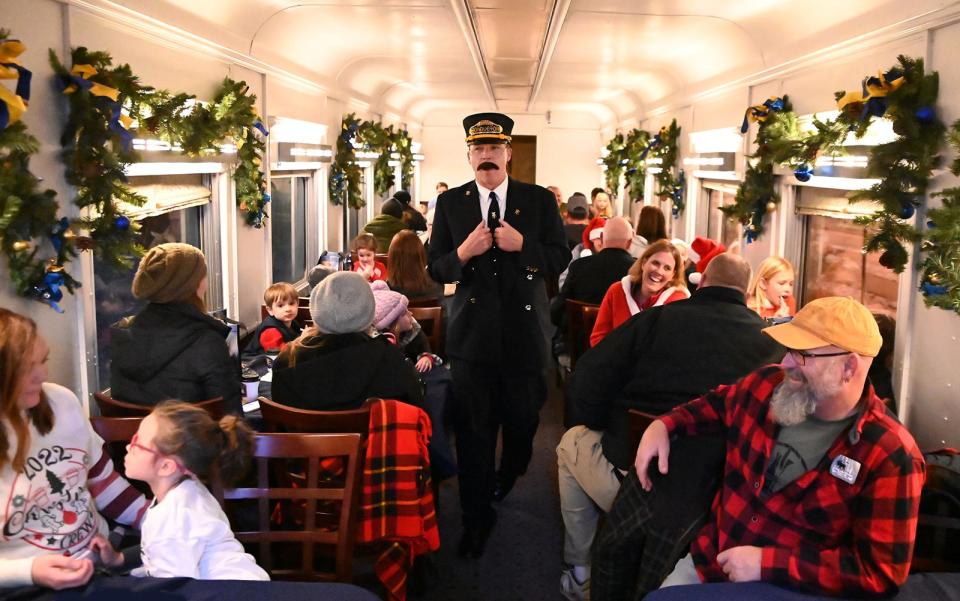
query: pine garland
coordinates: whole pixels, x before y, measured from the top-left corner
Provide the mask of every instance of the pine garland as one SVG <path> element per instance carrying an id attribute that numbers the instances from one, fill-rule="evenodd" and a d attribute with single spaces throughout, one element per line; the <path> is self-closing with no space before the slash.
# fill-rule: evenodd
<path id="1" fill-rule="evenodd" d="M 926 305 L 938 307 L 960 313 L 960 186 L 941 190 L 937 195 L 943 200 L 939 208 L 930 209 L 927 215 L 927 228 L 923 235 L 920 251 L 925 255 L 920 266 L 921 270 L 920 287 Z M 950 143 L 956 152 L 960 154 L 960 119 L 952 124 L 949 134 Z M 952 162 L 951 173 L 960 176 L 960 155 Z"/>
<path id="2" fill-rule="evenodd" d="M 365 206 L 361 190 L 360 183 L 362 172 L 356 161 L 354 141 L 360 130 L 361 122 L 352 112 L 342 117 L 341 131 L 336 141 L 336 154 L 331 166 L 328 188 L 331 204 L 340 205 L 345 201 L 350 208 L 359 209 Z M 356 146 L 361 146 L 358 139 Z"/>
<path id="3" fill-rule="evenodd" d="M 605 166 L 605 179 L 607 189 L 615 194 L 619 187 L 619 180 L 624 170 L 624 166 L 627 160 L 625 156 L 626 146 L 623 134 L 618 132 L 608 143 L 606 147 L 607 153 L 602 160 Z"/>
<path id="4" fill-rule="evenodd" d="M 62 298 L 61 286 L 72 293 L 79 284 L 63 267 L 75 254 L 72 242 L 74 234 L 67 229 L 68 221 L 57 219 L 58 204 L 55 191 L 49 189 L 41 190 L 39 180 L 29 169 L 30 158 L 39 150 L 39 141 L 28 132 L 24 121 L 16 120 L 0 130 L 0 250 L 6 256 L 10 278 L 18 295 L 47 303 L 60 312 L 58 303 Z M 48 259 L 49 252 L 41 253 L 40 241 L 48 238 L 53 249 L 53 256 Z M 9 31 L 0 29 L 0 43 L 11 41 Z M 17 87 L 29 98 L 29 87 L 25 83 Z M 8 59 L 16 63 L 15 57 Z"/>
<path id="5" fill-rule="evenodd" d="M 657 142 L 653 146 L 651 150 L 652 154 L 661 159 L 660 170 L 655 176 L 658 187 L 657 195 L 663 201 L 672 201 L 671 212 L 676 219 L 685 208 L 685 201 L 684 197 L 685 179 L 683 169 L 674 175 L 678 153 L 678 145 L 681 129 L 677 124 L 676 119 L 673 119 L 670 125 L 662 128 L 654 138 Z"/>
<path id="6" fill-rule="evenodd" d="M 646 173 L 646 165 L 641 156 L 648 145 L 650 140 L 650 133 L 635 127 L 627 136 L 625 142 L 625 156 L 626 160 L 625 167 L 626 188 L 629 190 L 628 195 L 636 202 L 643 201 Z"/>
<path id="7" fill-rule="evenodd" d="M 933 169 L 939 165 L 941 158 L 939 152 L 946 128 L 936 115 L 933 107 L 938 95 L 939 79 L 936 71 L 925 75 L 923 59 L 911 59 L 902 55 L 897 57 L 902 69 L 891 69 L 888 74 L 902 71 L 903 83 L 887 94 L 882 105 L 873 108 L 865 102 L 861 115 L 872 109 L 872 116 L 885 115 L 893 121 L 893 130 L 899 137 L 892 142 L 876 146 L 871 149 L 867 170 L 868 175 L 882 180 L 870 188 L 850 195 L 850 201 L 875 200 L 883 207 L 872 215 L 857 218 L 857 223 L 876 229 L 864 246 L 867 252 L 882 250 L 880 263 L 898 273 L 903 271 L 908 258 L 905 244 L 916 242 L 922 236 L 916 228 L 902 220 L 910 219 L 924 200 Z M 860 136 L 868 124 L 863 118 L 856 133 Z"/>
<path id="8" fill-rule="evenodd" d="M 720 207 L 720 209 L 727 217 L 735 219 L 744 225 L 744 235 L 748 243 L 759 237 L 764 231 L 764 216 L 776 210 L 781 199 L 774 186 L 774 171 L 775 162 L 770 143 L 784 138 L 784 125 L 795 128 L 796 120 L 788 97 L 779 98 L 773 98 L 758 107 L 749 107 L 747 116 L 758 122 L 758 133 L 755 141 L 757 148 L 755 154 L 748 157 L 748 164 L 743 181 L 737 191 L 734 204 Z M 784 120 L 778 120 L 774 117 L 779 113 L 789 117 Z"/>

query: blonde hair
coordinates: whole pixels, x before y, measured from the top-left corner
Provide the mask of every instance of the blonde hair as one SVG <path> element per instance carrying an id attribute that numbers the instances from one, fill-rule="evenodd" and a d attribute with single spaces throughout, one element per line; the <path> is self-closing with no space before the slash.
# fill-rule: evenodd
<path id="1" fill-rule="evenodd" d="M 18 403 L 24 386 L 24 381 L 27 376 L 26 370 L 38 339 L 35 321 L 0 307 L 0 469 L 9 461 L 14 471 L 19 472 L 23 470 L 30 443 L 29 423 L 33 424 L 40 434 L 48 434 L 54 425 L 54 413 L 42 392 L 39 404 L 27 410 L 25 419 Z M 13 440 L 8 440 L 5 424 L 9 424 L 14 436 Z M 13 456 L 9 453 L 14 445 Z"/>
<path id="2" fill-rule="evenodd" d="M 632 283 L 635 284 L 640 281 L 642 274 L 642 267 L 647 260 L 654 255 L 661 252 L 669 252 L 673 257 L 675 261 L 674 271 L 671 279 L 664 288 L 675 287 L 686 288 L 686 281 L 684 275 L 684 267 L 680 251 L 668 240 L 660 240 L 648 246 L 640 257 L 635 262 L 628 271 Z"/>
<path id="3" fill-rule="evenodd" d="M 264 293 L 264 301 L 267 307 L 271 307 L 276 302 L 282 300 L 293 302 L 298 302 L 299 296 L 297 290 L 292 284 L 285 282 L 277 282 L 268 287 Z"/>
<path id="4" fill-rule="evenodd" d="M 235 483 L 249 470 L 253 451 L 254 433 L 241 418 L 232 414 L 226 415 L 217 422 L 203 409 L 194 405 L 178 401 L 165 401 L 156 406 L 152 413 L 158 420 L 158 428 L 154 443 L 160 453 L 178 458 L 185 468 L 204 481 L 208 481 L 213 473 L 218 473 L 225 487 Z"/>
<path id="5" fill-rule="evenodd" d="M 746 295 L 746 304 L 752 308 L 759 308 L 764 307 L 764 300 L 765 296 L 764 291 L 759 285 L 760 280 L 767 281 L 778 273 L 786 271 L 796 274 L 793 266 L 787 259 L 777 256 L 771 256 L 762 261 L 750 283 Z"/>

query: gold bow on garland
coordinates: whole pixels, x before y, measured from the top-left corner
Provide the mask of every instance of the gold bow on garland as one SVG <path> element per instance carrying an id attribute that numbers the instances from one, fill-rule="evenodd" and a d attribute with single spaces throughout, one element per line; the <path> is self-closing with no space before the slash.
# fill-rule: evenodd
<path id="1" fill-rule="evenodd" d="M 878 72 L 877 76 L 869 76 L 863 79 L 860 91 L 848 92 L 840 96 L 837 100 L 838 109 L 842 112 L 851 111 L 855 113 L 859 113 L 858 120 L 863 121 L 869 116 L 883 117 L 887 108 L 887 102 L 886 98 L 888 94 L 900 88 L 905 82 L 904 72 L 896 67 L 884 72 Z"/>
<path id="2" fill-rule="evenodd" d="M 4 86 L 0 86 L 0 131 L 4 130 L 8 125 L 19 121 L 26 110 L 30 95 L 30 86 L 32 73 L 21 65 L 18 57 L 27 49 L 21 41 L 6 39 L 0 42 L 0 79 L 17 79 L 16 92 L 12 92 Z"/>

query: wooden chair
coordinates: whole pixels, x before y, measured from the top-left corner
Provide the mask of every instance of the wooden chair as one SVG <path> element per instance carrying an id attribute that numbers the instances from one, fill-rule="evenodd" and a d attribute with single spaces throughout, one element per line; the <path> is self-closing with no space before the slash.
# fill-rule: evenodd
<path id="1" fill-rule="evenodd" d="M 144 417 L 152 411 L 153 406 L 142 405 L 129 403 L 115 399 L 110 396 L 110 388 L 100 392 L 95 392 L 94 397 L 99 408 L 101 416 L 117 418 L 124 417 Z M 219 419 L 225 414 L 224 397 L 216 397 L 211 399 L 194 403 L 204 409 L 215 419 Z"/>
<path id="2" fill-rule="evenodd" d="M 631 446 L 635 451 L 638 448 L 641 437 L 646 429 L 658 416 L 640 411 L 636 409 L 629 409 L 628 415 L 629 431 L 629 439 Z"/>
<path id="3" fill-rule="evenodd" d="M 567 299 L 565 305 L 567 329 L 566 328 L 567 348 L 570 358 L 570 371 L 574 370 L 577 359 L 590 348 L 590 338 L 599 310 L 599 305 L 594 305 Z"/>
<path id="4" fill-rule="evenodd" d="M 250 486 L 224 490 L 218 483 L 213 484 L 214 494 L 221 502 L 233 525 L 237 539 L 256 555 L 258 562 L 276 580 L 332 580 L 349 583 L 352 579 L 352 567 L 359 505 L 362 462 L 361 451 L 361 436 L 356 433 L 329 434 L 269 433 L 256 435 L 254 454 L 255 479 Z M 272 517 L 277 500 L 302 509 L 302 524 L 276 524 Z M 346 468 L 341 482 L 321 478 L 320 460 L 325 457 L 344 457 Z M 317 521 L 318 502 L 337 502 L 340 506 L 339 516 L 334 529 L 322 528 Z M 306 467 L 304 479 L 300 486 L 292 486 L 288 480 L 273 477 L 291 459 Z M 256 506 L 256 530 L 245 529 L 237 522 L 235 509 L 248 509 L 252 500 Z M 332 550 L 333 570 L 317 560 L 329 557 Z"/>
<path id="5" fill-rule="evenodd" d="M 125 466 L 126 446 L 136 433 L 144 416 L 130 417 L 117 417 L 91 416 L 89 419 L 94 430 L 106 443 L 107 451 L 114 464 L 115 470 L 121 475 L 125 477 Z M 129 482 L 138 490 L 143 493 L 149 498 L 153 496 L 149 486 L 143 482 L 133 480 Z"/>
<path id="6" fill-rule="evenodd" d="M 410 312 L 421 326 L 424 334 L 428 339 L 432 352 L 437 355 L 443 357 L 444 353 L 443 316 L 443 310 L 441 306 L 433 306 L 431 307 L 409 307 Z"/>
<path id="7" fill-rule="evenodd" d="M 352 410 L 332 411 L 319 411 L 295 408 L 277 403 L 265 397 L 260 397 L 259 401 L 262 416 L 268 431 L 273 432 L 328 433 L 359 433 L 365 442 L 369 430 L 370 406 L 379 399 L 368 399 L 361 408 Z"/>
<path id="8" fill-rule="evenodd" d="M 429 297 L 424 297 L 408 299 L 408 308 L 421 307 L 440 307 L 440 299 L 435 297 L 431 297 L 427 296 Z"/>
<path id="9" fill-rule="evenodd" d="M 928 461 L 926 465 L 926 480 L 922 490 L 915 545 L 911 566 L 911 572 L 953 572 L 960 571 L 960 481 L 956 472 L 945 466 Z"/>

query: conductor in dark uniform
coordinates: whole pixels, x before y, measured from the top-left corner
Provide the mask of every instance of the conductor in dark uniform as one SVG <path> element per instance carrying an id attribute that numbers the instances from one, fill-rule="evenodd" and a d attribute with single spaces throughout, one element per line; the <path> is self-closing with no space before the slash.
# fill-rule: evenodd
<path id="1" fill-rule="evenodd" d="M 512 155 L 511 140 L 513 121 L 504 114 L 482 113 L 464 118 L 468 160 L 475 173 L 475 180 L 445 192 L 438 197 L 429 252 L 429 272 L 437 282 L 458 283 L 449 320 L 446 347 L 452 369 L 460 493 L 464 530 L 458 549 L 460 556 L 480 557 L 497 518 L 491 501 L 502 499 L 526 469 L 532 454 L 532 444 L 546 392 L 548 302 L 543 279 L 546 274 L 559 274 L 571 259 L 555 196 L 545 188 L 508 178 L 506 166 Z M 501 428 L 503 441 L 500 468 L 495 467 L 497 435 Z"/>

